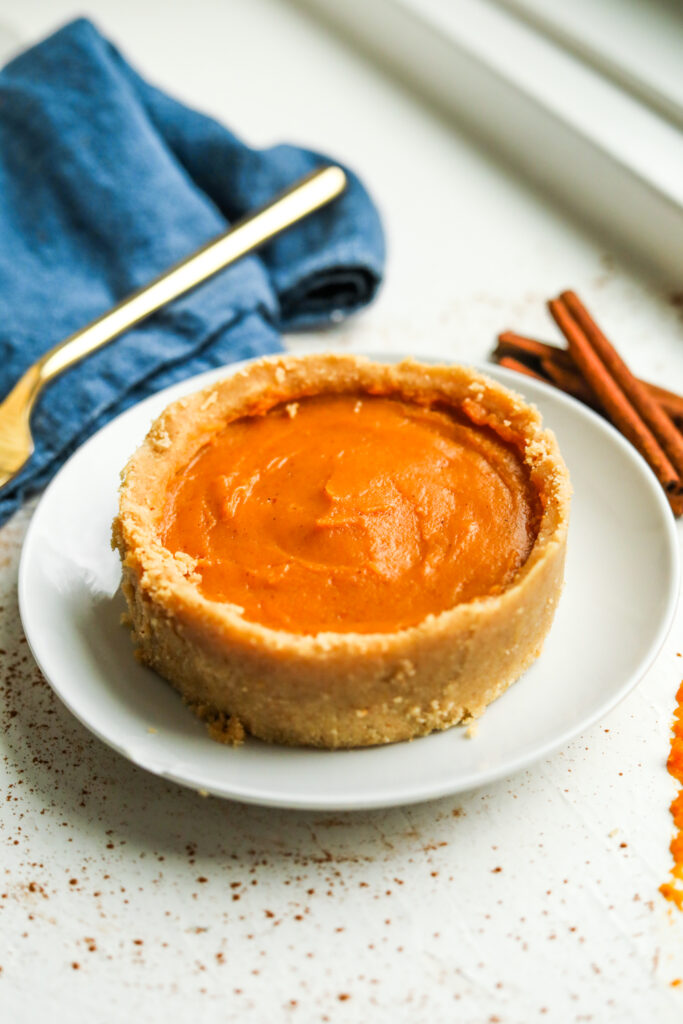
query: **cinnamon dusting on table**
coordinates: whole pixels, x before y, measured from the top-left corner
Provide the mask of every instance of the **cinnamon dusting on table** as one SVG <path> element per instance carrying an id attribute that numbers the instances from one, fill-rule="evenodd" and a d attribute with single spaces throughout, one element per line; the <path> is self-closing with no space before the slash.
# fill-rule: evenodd
<path id="1" fill-rule="evenodd" d="M 674 864 L 671 870 L 672 883 L 664 883 L 658 889 L 665 898 L 676 904 L 679 910 L 683 909 L 683 788 L 680 788 L 670 807 L 676 831 L 670 845 Z M 683 787 L 683 682 L 681 682 L 676 697 L 677 704 L 673 721 L 670 752 L 667 762 L 668 771 Z"/>
<path id="2" fill-rule="evenodd" d="M 548 302 L 548 309 L 568 342 L 566 349 L 507 331 L 500 333 L 493 357 L 503 366 L 553 385 L 607 417 L 620 432 L 634 445 L 650 466 L 664 490 L 675 515 L 683 513 L 683 397 L 658 386 L 641 380 L 634 375 L 574 291 L 564 291 L 559 297 Z"/>

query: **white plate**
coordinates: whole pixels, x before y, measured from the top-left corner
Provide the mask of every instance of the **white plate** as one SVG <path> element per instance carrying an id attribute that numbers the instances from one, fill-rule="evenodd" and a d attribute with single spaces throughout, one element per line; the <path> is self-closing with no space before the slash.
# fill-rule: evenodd
<path id="1" fill-rule="evenodd" d="M 539 661 L 482 717 L 477 738 L 468 740 L 459 727 L 410 743 L 363 750 L 328 752 L 273 747 L 251 739 L 237 750 L 214 743 L 168 684 L 135 661 L 128 631 L 120 626 L 119 561 L 110 549 L 110 524 L 116 508 L 118 473 L 158 413 L 171 400 L 227 374 L 227 369 L 202 375 L 150 398 L 109 424 L 74 454 L 45 492 L 27 534 L 20 567 L 19 592 L 21 616 L 31 650 L 54 690 L 78 719 L 98 737 L 132 761 L 158 775 L 213 794 L 261 804 L 314 809 L 356 809 L 416 802 L 471 788 L 514 772 L 549 753 L 605 714 L 639 681 L 653 660 L 670 627 L 678 592 L 678 546 L 671 513 L 654 476 L 628 443 L 598 416 L 550 387 L 488 365 L 486 372 L 534 401 L 557 436 L 571 473 L 574 490 L 565 588 L 552 630 Z M 375 355 L 389 361 L 401 355 Z"/>

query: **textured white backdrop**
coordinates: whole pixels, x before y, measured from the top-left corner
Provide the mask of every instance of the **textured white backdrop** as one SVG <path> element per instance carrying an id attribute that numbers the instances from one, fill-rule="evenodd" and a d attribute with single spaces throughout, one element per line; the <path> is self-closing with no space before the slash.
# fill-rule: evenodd
<path id="1" fill-rule="evenodd" d="M 656 892 L 669 867 L 670 801 L 675 789 L 664 768 L 675 692 L 683 673 L 681 616 L 655 665 L 637 690 L 610 717 L 546 762 L 489 788 L 414 808 L 341 815 L 270 811 L 200 797 L 138 770 L 91 738 L 54 698 L 27 653 L 16 611 L 16 561 L 30 509 L 0 531 L 0 788 L 0 1011 L 3 1021 L 26 1024 L 47 1015 L 57 1022 L 211 1021 L 454 1022 L 677 1022 L 683 1018 L 683 989 L 669 984 L 683 973 L 683 919 Z M 332 336 L 332 343 L 356 350 L 385 338 L 387 348 L 429 346 L 466 361 L 484 359 L 495 333 L 506 326 L 552 338 L 543 298 L 570 285 L 583 295 L 640 374 L 683 391 L 682 300 L 666 293 L 623 257 L 528 188 L 444 120 L 291 6 L 266 0 L 201 0 L 179 7 L 155 0 L 92 0 L 88 10 L 148 76 L 261 144 L 285 138 L 327 149 L 360 170 L 378 198 L 389 230 L 390 254 L 386 286 L 373 309 Z M 25 0 L 2 17 L 26 41 L 81 11 L 63 0 Z"/>

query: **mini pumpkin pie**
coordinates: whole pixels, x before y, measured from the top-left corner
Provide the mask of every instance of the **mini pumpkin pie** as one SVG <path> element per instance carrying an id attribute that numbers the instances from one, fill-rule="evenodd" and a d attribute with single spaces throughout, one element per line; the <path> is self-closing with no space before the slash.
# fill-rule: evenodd
<path id="1" fill-rule="evenodd" d="M 568 475 L 552 433 L 543 429 L 539 413 L 514 393 L 471 369 L 406 362 L 390 365 L 351 356 L 313 355 L 259 360 L 211 387 L 171 404 L 157 421 L 124 470 L 112 540 L 122 558 L 124 592 L 140 659 L 170 681 L 214 727 L 230 721 L 233 737 L 245 730 L 268 742 L 329 748 L 363 746 L 405 740 L 478 717 L 540 654 L 562 587 L 570 493 Z"/>

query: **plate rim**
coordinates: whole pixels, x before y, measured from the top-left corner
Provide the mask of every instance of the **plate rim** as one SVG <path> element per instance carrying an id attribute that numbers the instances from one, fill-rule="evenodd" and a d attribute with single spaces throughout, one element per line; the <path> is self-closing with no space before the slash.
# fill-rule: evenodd
<path id="1" fill-rule="evenodd" d="M 512 370 L 475 361 L 469 364 L 449 359 L 440 352 L 420 352 L 419 360 L 456 365 L 468 365 L 515 390 L 522 383 L 529 386 L 530 394 L 523 399 L 533 402 L 535 390 L 547 394 L 596 426 L 624 451 L 633 464 L 646 471 L 650 494 L 662 513 L 670 564 L 669 586 L 664 614 L 645 654 L 617 688 L 594 711 L 547 742 L 500 765 L 453 779 L 447 776 L 440 783 L 428 782 L 400 793 L 376 792 L 355 793 L 328 799 L 306 796 L 298 797 L 256 787 L 230 785 L 224 788 L 204 784 L 189 773 L 152 765 L 136 755 L 123 743 L 94 726 L 48 674 L 40 644 L 34 642 L 26 623 L 30 620 L 27 576 L 40 520 L 40 511 L 64 471 L 107 431 L 113 431 L 124 417 L 139 415 L 146 404 L 154 405 L 165 395 L 167 404 L 186 390 L 194 390 L 224 376 L 228 376 L 255 360 L 242 360 L 186 378 L 146 398 L 107 423 L 74 452 L 60 469 L 43 493 L 33 513 L 23 541 L 18 570 L 18 601 L 21 623 L 31 653 L 51 689 L 69 711 L 93 736 L 137 766 L 161 778 L 205 794 L 249 804 L 296 810 L 325 811 L 360 811 L 416 804 L 471 790 L 517 773 L 548 756 L 594 725 L 622 702 L 644 677 L 657 658 L 671 629 L 679 601 L 681 564 L 677 531 L 666 498 L 642 457 L 610 423 L 575 399 L 544 382 L 523 379 Z M 363 351 L 353 353 L 391 362 L 410 357 L 408 353 L 364 346 Z M 355 751 L 328 751 L 331 756 L 349 756 Z M 278 358 L 282 353 L 267 358 Z"/>

